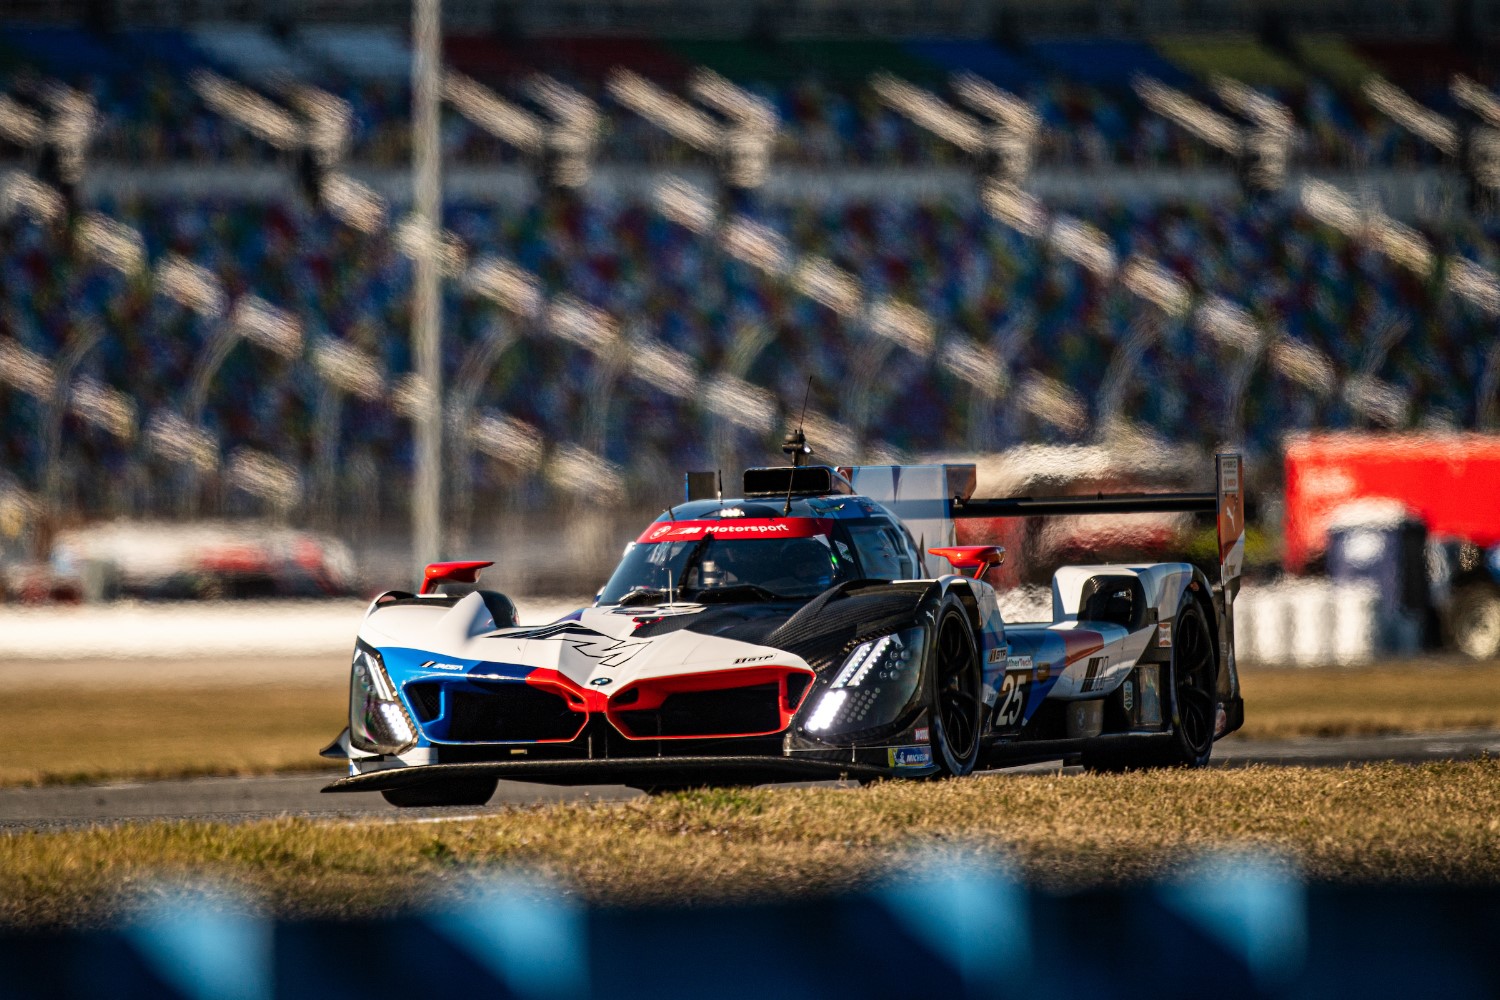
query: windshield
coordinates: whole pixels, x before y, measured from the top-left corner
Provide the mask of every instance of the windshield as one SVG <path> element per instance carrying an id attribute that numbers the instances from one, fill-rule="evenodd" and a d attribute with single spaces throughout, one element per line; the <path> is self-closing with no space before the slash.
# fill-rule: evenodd
<path id="1" fill-rule="evenodd" d="M 856 577 L 855 565 L 834 551 L 828 536 L 813 529 L 819 523 L 811 519 L 792 519 L 776 524 L 790 530 L 785 534 L 752 534 L 752 523 L 704 523 L 680 522 L 665 537 L 689 536 L 680 540 L 646 541 L 658 531 L 651 530 L 630 546 L 597 602 L 605 605 L 634 600 L 667 602 L 674 591 L 678 600 L 710 601 L 720 594 L 726 599 L 809 598 L 840 582 Z"/>

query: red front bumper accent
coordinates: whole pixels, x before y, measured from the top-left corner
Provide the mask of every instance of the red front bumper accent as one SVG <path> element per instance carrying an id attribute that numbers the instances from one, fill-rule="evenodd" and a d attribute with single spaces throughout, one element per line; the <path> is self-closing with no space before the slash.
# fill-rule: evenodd
<path id="1" fill-rule="evenodd" d="M 611 695 L 605 707 L 606 717 L 622 735 L 631 740 L 722 738 L 772 735 L 786 729 L 812 686 L 815 674 L 806 668 L 769 665 L 645 679 L 631 684 Z M 690 718 L 694 710 L 688 705 L 696 705 L 703 717 L 700 725 Z"/>
<path id="2" fill-rule="evenodd" d="M 537 742 L 566 743 L 577 739 L 587 725 L 592 711 L 604 711 L 604 696 L 597 691 L 582 687 L 555 670 L 538 668 L 525 677 L 525 684 L 555 693 L 565 701 L 569 709 L 578 714 L 578 725 L 576 731 L 568 738 L 543 740 Z"/>

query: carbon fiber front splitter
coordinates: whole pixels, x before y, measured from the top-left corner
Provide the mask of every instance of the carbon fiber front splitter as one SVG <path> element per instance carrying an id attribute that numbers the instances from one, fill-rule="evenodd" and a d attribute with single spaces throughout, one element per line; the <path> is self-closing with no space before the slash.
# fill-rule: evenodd
<path id="1" fill-rule="evenodd" d="M 798 781 L 889 777 L 891 770 L 877 766 L 835 761 L 747 755 L 710 757 L 618 758 L 613 759 L 509 761 L 422 765 L 384 769 L 343 778 L 323 788 L 324 792 L 374 791 L 409 787 L 437 780 L 479 776 L 562 785 L 617 784 L 648 786 L 755 784 Z"/>

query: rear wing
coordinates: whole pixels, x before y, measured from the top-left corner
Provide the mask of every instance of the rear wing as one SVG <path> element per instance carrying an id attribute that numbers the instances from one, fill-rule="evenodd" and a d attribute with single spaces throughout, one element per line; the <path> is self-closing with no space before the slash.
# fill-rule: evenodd
<path id="1" fill-rule="evenodd" d="M 952 519 L 1070 515 L 1150 513 L 1215 513 L 1220 579 L 1228 601 L 1238 592 L 1243 563 L 1245 522 L 1241 455 L 1234 453 L 1220 453 L 1215 457 L 1216 487 L 1212 492 L 1129 493 L 986 499 L 954 496 L 949 506 Z"/>

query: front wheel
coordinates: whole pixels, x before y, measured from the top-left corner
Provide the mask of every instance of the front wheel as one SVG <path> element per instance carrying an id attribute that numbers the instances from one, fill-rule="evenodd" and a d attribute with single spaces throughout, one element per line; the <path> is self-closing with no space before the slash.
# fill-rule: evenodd
<path id="1" fill-rule="evenodd" d="M 486 777 L 466 777 L 438 780 L 407 787 L 381 790 L 381 795 L 392 805 L 401 808 L 455 806 L 478 806 L 486 804 L 497 789 L 498 779 Z"/>
<path id="2" fill-rule="evenodd" d="M 982 713 L 982 675 L 978 650 L 967 614 L 960 603 L 950 597 L 940 608 L 934 633 L 935 641 L 928 672 L 928 696 L 934 762 L 943 776 L 961 776 L 969 774 L 977 764 Z"/>

